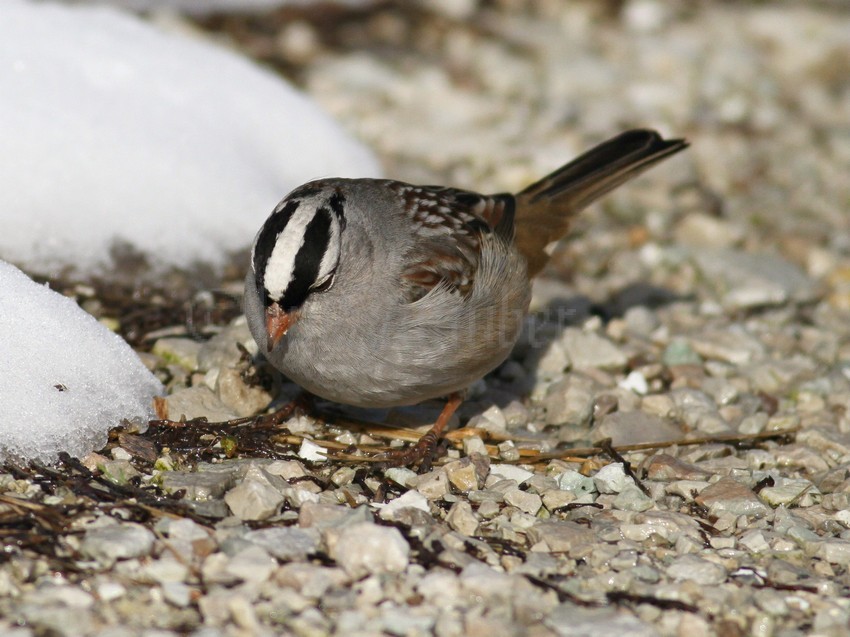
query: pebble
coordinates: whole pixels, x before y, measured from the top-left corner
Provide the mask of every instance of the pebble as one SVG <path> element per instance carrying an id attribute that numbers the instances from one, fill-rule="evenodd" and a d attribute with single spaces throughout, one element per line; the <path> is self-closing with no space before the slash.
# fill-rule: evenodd
<path id="1" fill-rule="evenodd" d="M 567 554 L 576 559 L 586 556 L 598 542 L 596 534 L 586 527 L 567 520 L 552 520 L 537 523 L 526 532 L 532 544 L 532 551 L 538 551 Z"/>
<path id="2" fill-rule="evenodd" d="M 143 557 L 149 555 L 153 549 L 155 539 L 153 533 L 145 527 L 138 524 L 128 522 L 87 530 L 84 536 L 80 548 L 81 553 L 87 557 L 95 560 L 108 567 L 118 560 Z"/>
<path id="3" fill-rule="evenodd" d="M 453 488 L 462 493 L 468 492 L 479 488 L 479 481 L 478 474 L 471 458 L 468 457 L 447 463 L 444 467 L 447 477 Z"/>
<path id="4" fill-rule="evenodd" d="M 721 565 L 692 554 L 686 554 L 675 558 L 667 569 L 667 574 L 675 580 L 688 580 L 704 586 L 716 586 L 724 582 L 727 577 L 726 571 Z"/>
<path id="5" fill-rule="evenodd" d="M 446 516 L 446 523 L 454 530 L 464 535 L 469 536 L 475 535 L 479 525 L 479 521 L 468 502 L 461 500 L 454 503 Z"/>
<path id="6" fill-rule="evenodd" d="M 167 417 L 172 420 L 204 418 L 211 422 L 218 422 L 230 420 L 237 417 L 237 413 L 220 399 L 212 390 L 205 386 L 196 386 L 183 389 L 179 389 L 166 397 Z"/>
<path id="7" fill-rule="evenodd" d="M 169 603 L 180 608 L 185 608 L 189 606 L 192 600 L 192 588 L 181 582 L 166 582 L 161 587 L 164 599 Z"/>
<path id="8" fill-rule="evenodd" d="M 206 371 L 216 369 L 237 368 L 242 358 L 242 353 L 236 343 L 240 344 L 251 354 L 257 354 L 257 346 L 251 335 L 244 316 L 240 316 L 227 326 L 203 344 L 197 354 L 199 370 Z"/>
<path id="9" fill-rule="evenodd" d="M 639 395 L 644 395 L 648 393 L 649 389 L 649 385 L 647 380 L 643 373 L 637 370 L 634 370 L 628 374 L 626 378 L 618 383 L 619 387 Z"/>
<path id="10" fill-rule="evenodd" d="M 202 346 L 201 342 L 186 338 L 167 337 L 158 339 L 151 348 L 151 353 L 164 360 L 166 363 L 175 364 L 191 372 L 198 369 L 198 354 Z"/>
<path id="11" fill-rule="evenodd" d="M 817 296 L 818 285 L 798 267 L 777 255 L 767 254 L 756 254 L 732 250 L 707 250 L 695 250 L 694 258 L 704 276 L 715 283 L 722 291 L 722 301 L 727 308 L 734 310 L 782 304 L 789 301 L 808 302 Z"/>
<path id="12" fill-rule="evenodd" d="M 273 396 L 266 390 L 261 387 L 247 385 L 242 378 L 240 371 L 234 368 L 219 368 L 215 386 L 215 390 L 222 403 L 232 410 L 240 417 L 253 415 L 261 412 L 272 402 Z"/>
<path id="13" fill-rule="evenodd" d="M 272 484 L 271 476 L 255 465 L 251 465 L 246 472 L 242 481 L 224 495 L 224 499 L 230 509 L 235 516 L 243 520 L 262 520 L 273 516 L 278 510 L 285 498 L 281 491 Z"/>
<path id="14" fill-rule="evenodd" d="M 515 444 L 511 439 L 498 444 L 497 447 L 500 459 L 507 462 L 517 462 L 520 458 L 520 453 Z"/>
<path id="15" fill-rule="evenodd" d="M 500 478 L 514 481 L 518 484 L 522 484 L 534 476 L 534 473 L 516 465 L 504 464 L 492 464 L 490 467 L 490 477 Z"/>
<path id="16" fill-rule="evenodd" d="M 744 365 L 762 359 L 765 353 L 765 348 L 759 340 L 740 325 L 732 325 L 724 329 L 708 330 L 691 337 L 691 345 L 697 353 L 706 358 L 718 360 L 736 365 Z"/>
<path id="17" fill-rule="evenodd" d="M 352 578 L 361 578 L 368 575 L 394 573 L 399 573 L 407 569 L 410 547 L 398 529 L 378 526 L 372 523 L 360 523 L 345 527 L 329 548 L 329 554 L 343 569 Z"/>
<path id="18" fill-rule="evenodd" d="M 245 540 L 262 548 L 275 558 L 283 562 L 303 561 L 319 550 L 319 533 L 314 529 L 304 529 L 293 527 L 269 527 L 250 531 L 243 536 Z"/>
<path id="19" fill-rule="evenodd" d="M 781 505 L 788 506 L 794 505 L 808 507 L 820 501 L 820 492 L 810 481 L 803 479 L 790 479 L 779 476 L 774 480 L 774 486 L 767 486 L 759 491 L 759 497 L 770 506 L 776 507 Z"/>
<path id="20" fill-rule="evenodd" d="M 659 633 L 651 623 L 647 623 L 632 615 L 620 612 L 612 608 L 587 608 L 576 605 L 570 602 L 564 602 L 552 611 L 546 623 L 556 634 L 565 637 L 573 635 L 593 636 L 601 634 L 615 634 L 621 637 L 658 637 Z"/>
<path id="21" fill-rule="evenodd" d="M 626 485 L 616 496 L 613 501 L 613 506 L 617 509 L 624 511 L 645 511 L 652 508 L 654 505 L 653 499 L 645 494 L 635 485 Z"/>
<path id="22" fill-rule="evenodd" d="M 692 346 L 688 340 L 682 337 L 672 339 L 666 346 L 662 355 L 662 362 L 669 367 L 688 365 L 702 365 L 702 358 Z"/>
<path id="23" fill-rule="evenodd" d="M 557 476 L 557 480 L 558 488 L 573 493 L 578 497 L 595 493 L 597 490 L 595 479 L 590 477 L 585 476 L 578 472 L 573 470 L 567 470 Z"/>
<path id="24" fill-rule="evenodd" d="M 499 434 L 505 432 L 507 427 L 507 421 L 505 416 L 501 409 L 496 405 L 492 405 L 483 412 L 471 418 L 468 424 L 471 428 L 481 428 L 488 432 Z"/>
<path id="25" fill-rule="evenodd" d="M 441 468 L 421 475 L 411 482 L 411 487 L 415 488 L 422 495 L 429 500 L 437 500 L 442 498 L 449 493 L 449 481 L 445 470 Z"/>
<path id="26" fill-rule="evenodd" d="M 539 511 L 542 506 L 542 499 L 539 495 L 520 490 L 519 487 L 506 492 L 504 496 L 505 502 L 513 506 L 530 515 L 534 515 Z"/>
<path id="27" fill-rule="evenodd" d="M 302 442 L 298 452 L 299 457 L 309 462 L 327 462 L 327 450 L 323 447 L 305 438 Z"/>
<path id="28" fill-rule="evenodd" d="M 704 470 L 693 464 L 685 462 L 668 454 L 661 453 L 652 457 L 647 467 L 647 477 L 652 480 L 706 480 L 711 476 L 710 472 Z"/>
<path id="29" fill-rule="evenodd" d="M 231 557 L 226 566 L 225 571 L 244 582 L 257 584 L 266 581 L 277 567 L 277 561 L 264 549 L 258 545 L 254 545 L 243 550 Z"/>
<path id="30" fill-rule="evenodd" d="M 566 328 L 561 338 L 561 343 L 573 369 L 598 368 L 610 370 L 618 370 L 624 368 L 627 362 L 627 357 L 614 343 L 594 332 L 587 332 L 577 328 Z"/>
<path id="31" fill-rule="evenodd" d="M 684 432 L 671 421 L 642 411 L 619 411 L 604 416 L 601 421 L 590 430 L 589 437 L 593 443 L 610 437 L 613 445 L 628 445 L 647 442 L 664 442 L 683 438 Z"/>
<path id="32" fill-rule="evenodd" d="M 427 498 L 419 492 L 415 490 L 409 490 L 380 508 L 380 518 L 386 520 L 392 520 L 396 519 L 400 511 L 407 508 L 412 508 L 420 510 L 426 513 L 430 513 L 430 506 Z"/>
<path id="33" fill-rule="evenodd" d="M 228 489 L 235 485 L 235 474 L 228 472 L 200 472 L 164 471 L 159 474 L 158 478 L 163 490 L 167 493 L 184 492 L 184 497 L 191 500 L 202 501 L 221 498 Z"/>
<path id="34" fill-rule="evenodd" d="M 621 463 L 611 463 L 601 468 L 593 477 L 593 482 L 596 488 L 600 493 L 613 494 L 619 493 L 628 485 L 633 484 L 632 478 L 627 476 Z"/>
<path id="35" fill-rule="evenodd" d="M 305 502 L 299 511 L 298 523 L 301 528 L 314 528 L 318 530 L 325 530 L 333 528 L 339 529 L 350 525 L 372 521 L 372 515 L 366 507 L 362 506 L 352 509 L 346 506 L 316 502 Z"/>
<path id="36" fill-rule="evenodd" d="M 702 490 L 696 499 L 697 503 L 708 508 L 712 515 L 727 512 L 737 516 L 742 516 L 762 517 L 767 514 L 768 509 L 753 491 L 745 485 L 730 478 L 722 478 Z"/>
<path id="37" fill-rule="evenodd" d="M 579 373 L 572 373 L 565 378 L 550 385 L 546 391 L 546 395 L 540 403 L 544 410 L 546 424 L 555 425 L 569 424 L 583 426 L 589 423 L 592 415 L 596 388 L 596 383 L 590 378 Z"/>

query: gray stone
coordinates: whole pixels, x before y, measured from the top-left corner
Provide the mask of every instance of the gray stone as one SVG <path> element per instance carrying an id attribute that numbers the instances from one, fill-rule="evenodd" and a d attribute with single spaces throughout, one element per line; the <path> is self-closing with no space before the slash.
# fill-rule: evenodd
<path id="1" fill-rule="evenodd" d="M 161 585 L 161 589 L 163 594 L 163 598 L 169 603 L 180 608 L 184 608 L 189 606 L 192 600 L 192 588 L 181 582 L 167 582 Z"/>
<path id="2" fill-rule="evenodd" d="M 692 554 L 686 554 L 675 558 L 667 570 L 668 575 L 676 580 L 688 580 L 704 586 L 715 586 L 725 582 L 727 575 L 726 570 L 720 565 Z"/>
<path id="3" fill-rule="evenodd" d="M 212 422 L 226 421 L 237 417 L 236 411 L 226 405 L 222 401 L 212 390 L 205 386 L 196 386 L 178 390 L 166 397 L 167 417 L 172 420 L 179 420 L 184 418 L 188 420 L 203 417 Z"/>
<path id="4" fill-rule="evenodd" d="M 810 481 L 803 479 L 792 479 L 779 476 L 775 481 L 774 487 L 768 486 L 759 491 L 759 497 L 768 504 L 774 507 L 782 505 L 787 506 L 794 505 L 808 507 L 820 501 L 821 492 Z"/>
<path id="5" fill-rule="evenodd" d="M 589 495 L 598 492 L 593 478 L 585 476 L 578 472 L 573 470 L 567 470 L 557 476 L 557 484 L 560 489 L 574 493 L 578 499 L 585 495 Z"/>
<path id="6" fill-rule="evenodd" d="M 467 457 L 447 463 L 444 467 L 447 477 L 453 488 L 462 493 L 479 489 L 479 478 L 474 464 L 471 458 Z"/>
<path id="7" fill-rule="evenodd" d="M 235 484 L 235 474 L 230 472 L 199 472 L 167 471 L 158 475 L 162 489 L 169 494 L 184 490 L 186 499 L 201 501 L 222 497 L 226 491 Z"/>
<path id="8" fill-rule="evenodd" d="M 108 460 L 97 464 L 98 468 L 101 472 L 104 478 L 116 484 L 121 485 L 127 484 L 130 479 L 137 477 L 141 475 L 135 468 L 129 460 Z"/>
<path id="9" fill-rule="evenodd" d="M 540 521 L 528 530 L 527 534 L 532 544 L 532 551 L 564 553 L 576 558 L 582 557 L 592 550 L 598 541 L 596 534 L 589 528 L 570 521 L 561 520 Z"/>
<path id="10" fill-rule="evenodd" d="M 659 637 L 660 633 L 651 625 L 642 621 L 629 612 L 612 608 L 589 608 L 578 606 L 569 602 L 561 603 L 544 621 L 544 625 L 559 635 L 565 637 L 599 637 L 599 635 L 613 634 L 619 637 Z"/>
<path id="11" fill-rule="evenodd" d="M 243 315 L 241 316 L 202 345 L 198 353 L 198 368 L 202 371 L 207 371 L 216 368 L 224 368 L 237 367 L 242 359 L 242 353 L 236 343 L 241 344 L 251 354 L 257 354 L 257 348 Z"/>
<path id="12" fill-rule="evenodd" d="M 262 387 L 247 385 L 243 379 L 239 370 L 225 367 L 220 369 L 216 381 L 216 392 L 223 403 L 240 417 L 252 415 L 258 413 L 264 409 L 272 402 L 273 396 Z"/>
<path id="13" fill-rule="evenodd" d="M 398 519 L 401 512 L 405 509 L 413 508 L 429 514 L 431 510 L 428 499 L 416 490 L 411 489 L 380 508 L 379 518 L 386 520 L 394 520 Z"/>
<path id="14" fill-rule="evenodd" d="M 471 418 L 468 423 L 469 428 L 479 428 L 492 433 L 498 434 L 506 432 L 507 421 L 501 409 L 496 405 L 492 405 L 483 412 Z"/>
<path id="15" fill-rule="evenodd" d="M 195 371 L 198 367 L 198 354 L 202 346 L 201 342 L 186 338 L 167 337 L 158 339 L 154 344 L 151 351 L 167 363 L 178 365 L 189 371 Z"/>
<path id="16" fill-rule="evenodd" d="M 652 508 L 654 505 L 653 499 L 643 493 L 636 485 L 632 484 L 624 487 L 615 497 L 613 503 L 614 508 L 624 511 L 645 511 Z"/>
<path id="17" fill-rule="evenodd" d="M 499 457 L 502 461 L 509 462 L 517 462 L 520 458 L 520 453 L 515 443 L 511 440 L 507 440 L 499 443 L 497 446 Z"/>
<path id="18" fill-rule="evenodd" d="M 610 370 L 619 370 L 626 366 L 627 357 L 616 345 L 606 338 L 594 332 L 590 332 L 575 328 L 566 328 L 560 340 L 573 369 L 598 368 Z"/>
<path id="19" fill-rule="evenodd" d="M 573 373 L 549 386 L 541 403 L 545 413 L 545 420 L 546 424 L 558 425 L 563 424 L 586 425 L 590 420 L 593 413 L 594 398 L 597 385 L 593 380 L 583 374 Z"/>
<path id="20" fill-rule="evenodd" d="M 286 562 L 307 560 L 308 556 L 317 552 L 319 548 L 320 536 L 316 529 L 303 529 L 295 527 L 283 527 L 275 526 L 251 531 L 244 535 L 244 539 L 263 548 L 271 555 L 279 560 Z"/>
<path id="21" fill-rule="evenodd" d="M 642 411 L 619 411 L 607 415 L 590 430 L 589 438 L 594 443 L 606 438 L 611 438 L 614 445 L 628 445 L 640 443 L 662 442 L 684 438 L 684 432 L 676 425 L 670 421 Z"/>
<path id="22" fill-rule="evenodd" d="M 682 337 L 672 338 L 666 346 L 662 355 L 662 362 L 668 366 L 693 365 L 701 365 L 703 361 L 699 354 L 695 351 L 688 340 Z"/>
<path id="23" fill-rule="evenodd" d="M 478 528 L 479 521 L 468 502 L 461 500 L 453 504 L 446 517 L 446 523 L 454 530 L 464 535 L 469 536 L 475 535 Z"/>
<path id="24" fill-rule="evenodd" d="M 762 359 L 766 351 L 764 345 L 743 326 L 737 324 L 733 324 L 725 328 L 706 330 L 690 336 L 690 344 L 696 352 L 705 358 L 718 360 L 737 365 L 744 365 Z"/>
<path id="25" fill-rule="evenodd" d="M 622 463 L 612 463 L 603 467 L 596 472 L 592 478 L 597 490 L 601 493 L 614 494 L 621 492 L 627 485 L 633 484 L 633 480 L 625 473 Z"/>
<path id="26" fill-rule="evenodd" d="M 756 254 L 730 250 L 697 250 L 694 254 L 696 262 L 708 280 L 713 281 L 724 305 L 731 309 L 742 309 L 781 304 L 787 301 L 806 302 L 813 300 L 819 294 L 818 285 L 796 266 L 778 255 L 766 254 Z"/>
<path id="27" fill-rule="evenodd" d="M 260 467 L 252 465 L 247 471 L 243 480 L 225 494 L 224 499 L 234 515 L 243 520 L 261 520 L 270 517 L 276 513 L 285 498 L 281 491 L 272 484 L 271 476 L 265 473 Z"/>
<path id="28" fill-rule="evenodd" d="M 321 531 L 331 528 L 339 528 L 364 522 L 371 522 L 373 518 L 372 514 L 366 506 L 359 506 L 353 509 L 344 505 L 310 502 L 305 502 L 299 512 L 298 523 L 301 528 L 315 528 Z"/>
<path id="29" fill-rule="evenodd" d="M 429 500 L 435 500 L 440 499 L 449 493 L 449 485 L 448 478 L 444 469 L 440 468 L 418 476 L 415 480 L 413 480 L 411 486 L 417 490 Z"/>
<path id="30" fill-rule="evenodd" d="M 122 523 L 88 530 L 81 543 L 80 550 L 84 555 L 110 567 L 117 560 L 142 557 L 149 555 L 153 549 L 155 536 L 146 528 L 136 523 Z"/>
<path id="31" fill-rule="evenodd" d="M 330 556 L 353 578 L 359 578 L 369 575 L 402 572 L 407 566 L 410 547 L 407 542 L 396 528 L 378 526 L 372 523 L 358 523 L 344 528 L 328 547 Z"/>
<path id="32" fill-rule="evenodd" d="M 677 224 L 674 230 L 674 237 L 678 243 L 699 248 L 712 248 L 716 249 L 729 248 L 743 239 L 745 235 L 743 228 L 726 220 L 700 212 L 691 212 L 683 217 Z"/>
<path id="33" fill-rule="evenodd" d="M 768 509 L 753 491 L 745 485 L 730 478 L 723 478 L 702 490 L 696 499 L 697 503 L 708 508 L 713 516 L 723 512 L 727 512 L 736 515 L 743 515 L 761 517 L 767 514 Z"/>
<path id="34" fill-rule="evenodd" d="M 685 462 L 667 454 L 661 453 L 652 457 L 647 468 L 647 477 L 652 480 L 707 480 L 711 475 L 711 473 L 700 468 L 693 464 Z"/>
<path id="35" fill-rule="evenodd" d="M 263 547 L 256 545 L 244 549 L 231 557 L 226 566 L 226 571 L 244 582 L 259 583 L 266 581 L 277 567 L 277 563 Z"/>
<path id="36" fill-rule="evenodd" d="M 625 313 L 623 317 L 628 331 L 636 335 L 644 337 L 649 337 L 655 329 L 657 329 L 660 323 L 658 317 L 653 311 L 643 305 L 629 308 Z"/>
<path id="37" fill-rule="evenodd" d="M 514 480 L 517 484 L 521 484 L 531 478 L 534 474 L 532 472 L 515 465 L 507 464 L 492 464 L 490 467 L 490 476 L 505 479 Z"/>
<path id="38" fill-rule="evenodd" d="M 508 491 L 504 494 L 505 502 L 513 506 L 530 515 L 534 515 L 538 512 L 542 505 L 542 500 L 540 496 L 536 494 L 520 490 L 519 488 L 515 488 Z"/>

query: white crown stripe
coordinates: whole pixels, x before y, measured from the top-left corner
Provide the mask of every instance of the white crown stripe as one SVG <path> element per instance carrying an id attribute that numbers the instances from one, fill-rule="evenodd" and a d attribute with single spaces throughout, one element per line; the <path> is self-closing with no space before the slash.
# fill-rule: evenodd
<path id="1" fill-rule="evenodd" d="M 264 286 L 271 299 L 280 299 L 290 284 L 293 274 L 297 255 L 304 243 L 307 226 L 317 212 L 314 207 L 301 205 L 296 211 L 284 229 L 278 236 L 265 268 Z"/>

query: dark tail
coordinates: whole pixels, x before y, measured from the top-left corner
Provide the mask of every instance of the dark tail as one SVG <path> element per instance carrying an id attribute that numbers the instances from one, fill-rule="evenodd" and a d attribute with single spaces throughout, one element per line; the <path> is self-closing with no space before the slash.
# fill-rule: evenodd
<path id="1" fill-rule="evenodd" d="M 567 232 L 573 216 L 600 197 L 664 159 L 686 148 L 689 144 L 682 139 L 664 140 L 656 131 L 636 129 L 625 132 L 593 148 L 516 195 L 517 208 L 516 241 L 528 261 L 529 273 L 533 276 L 545 265 L 547 258 L 544 249 L 548 244 L 563 237 Z"/>

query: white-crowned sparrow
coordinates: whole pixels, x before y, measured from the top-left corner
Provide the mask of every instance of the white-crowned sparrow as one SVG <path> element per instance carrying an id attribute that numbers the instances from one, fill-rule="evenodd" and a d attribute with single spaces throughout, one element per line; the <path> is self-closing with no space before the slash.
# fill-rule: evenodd
<path id="1" fill-rule="evenodd" d="M 276 207 L 255 238 L 245 290 L 245 311 L 251 332 L 271 363 L 307 391 L 329 400 L 361 407 L 384 407 L 413 404 L 435 397 L 452 395 L 432 431 L 408 452 L 386 458 L 397 465 L 419 460 L 433 445 L 461 400 L 458 393 L 504 361 L 518 337 L 530 300 L 530 279 L 542 269 L 548 257 L 544 247 L 566 235 L 572 217 L 591 202 L 651 166 L 688 146 L 684 140 L 665 140 L 652 130 L 631 130 L 605 142 L 516 194 L 484 195 L 448 187 L 416 186 L 396 181 L 372 179 L 321 179 L 303 185 L 290 192 Z"/>

